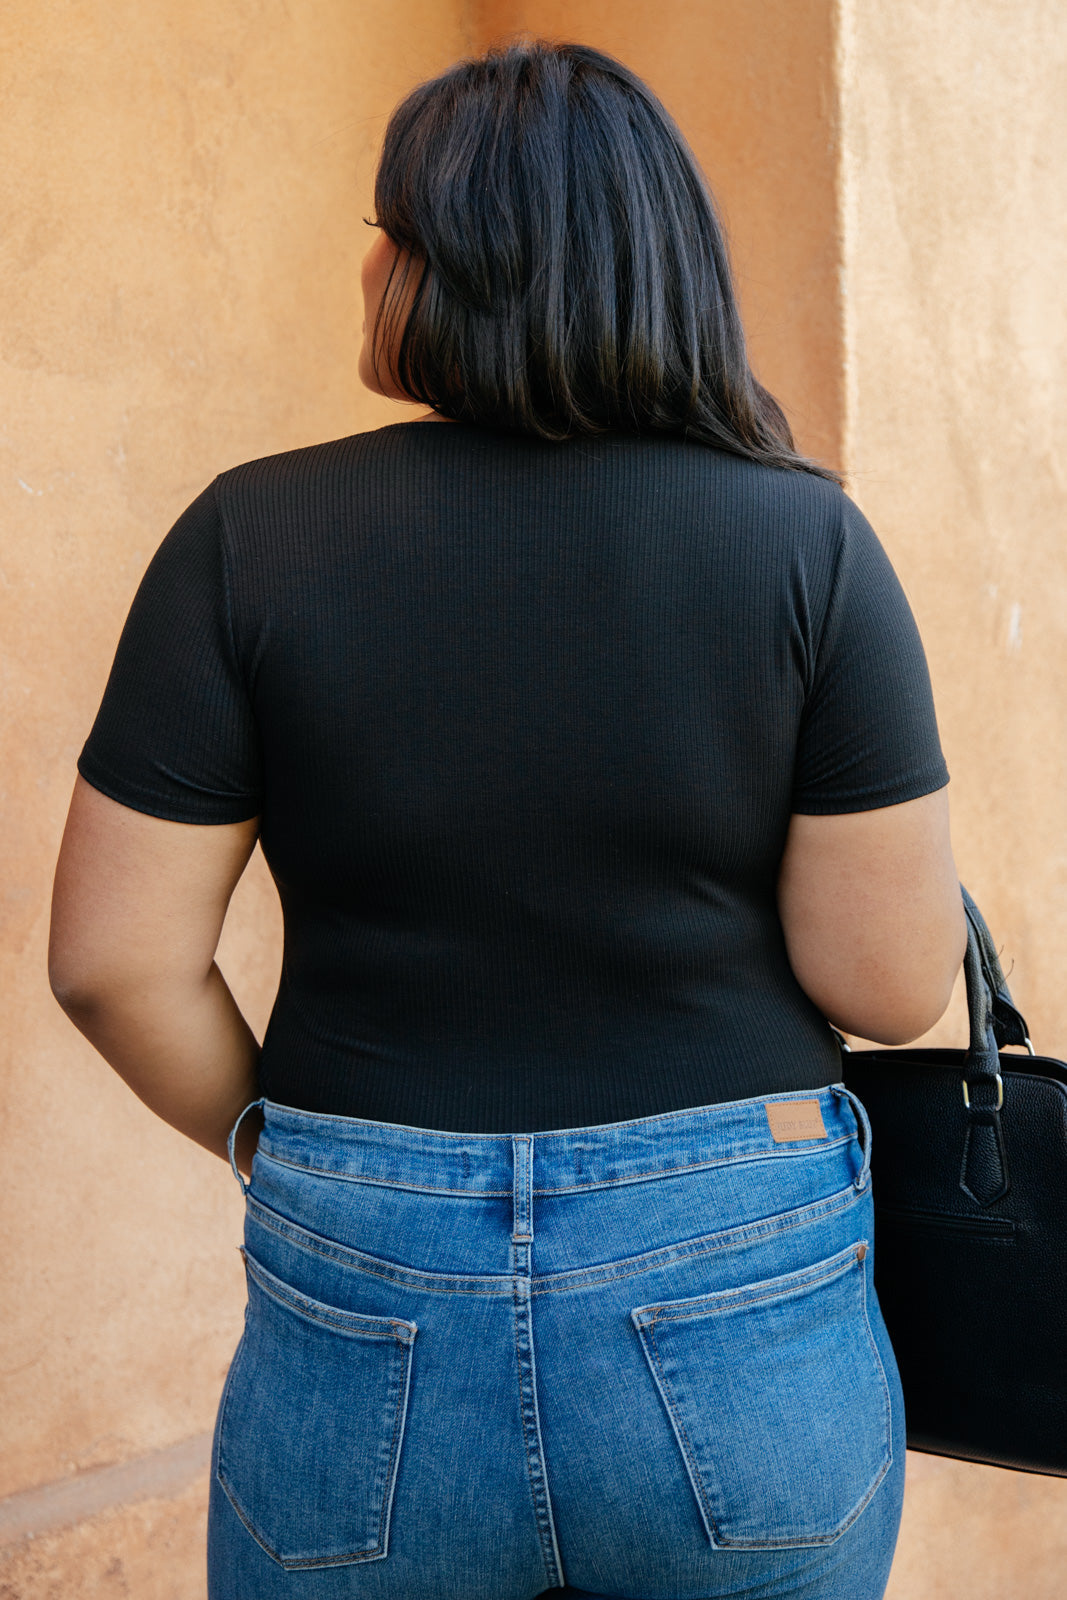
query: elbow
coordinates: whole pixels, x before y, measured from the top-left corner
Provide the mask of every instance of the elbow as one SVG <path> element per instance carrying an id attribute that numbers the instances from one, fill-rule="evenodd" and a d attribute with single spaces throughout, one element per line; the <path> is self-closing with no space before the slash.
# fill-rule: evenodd
<path id="1" fill-rule="evenodd" d="M 922 1008 L 916 1008 L 911 1015 L 898 1018 L 896 1027 L 893 1031 L 894 1037 L 879 1041 L 887 1044 L 906 1045 L 913 1042 L 929 1032 L 947 1011 L 953 990 L 953 983 L 951 979 L 942 989 L 929 997 Z"/>
<path id="2" fill-rule="evenodd" d="M 912 1043 L 927 1033 L 943 1016 L 948 1005 L 948 995 L 943 1002 L 922 1009 L 913 1006 L 910 1010 L 899 1009 L 884 1017 L 874 1016 L 868 1019 L 865 1026 L 844 1027 L 844 1031 L 869 1040 L 874 1043 L 887 1046 L 902 1046 Z"/>
<path id="3" fill-rule="evenodd" d="M 854 996 L 851 1004 L 842 1005 L 838 996 L 823 1008 L 829 1021 L 843 1032 L 885 1046 L 907 1045 L 922 1037 L 943 1017 L 949 1005 L 960 963 L 936 973 L 913 974 L 906 988 L 884 983 Z"/>
<path id="4" fill-rule="evenodd" d="M 78 1026 L 101 1010 L 114 986 L 114 974 L 101 970 L 99 961 L 88 959 L 85 945 L 79 941 L 63 940 L 53 929 L 48 952 L 48 978 L 51 991 L 56 1001 L 69 1018 Z"/>
<path id="5" fill-rule="evenodd" d="M 50 959 L 48 968 L 49 984 L 54 998 L 66 1015 L 73 1021 L 77 1022 L 90 1016 L 100 1006 L 100 988 L 84 975 L 61 961 Z"/>
<path id="6" fill-rule="evenodd" d="M 872 938 L 864 945 L 862 927 L 849 944 L 838 938 L 831 948 L 789 943 L 790 961 L 802 988 L 833 1025 L 843 1032 L 880 1045 L 895 1046 L 907 1045 L 927 1034 L 947 1011 L 966 950 L 967 934 L 963 906 L 957 894 L 949 900 L 940 919 L 928 918 L 916 928 L 905 927 L 898 938 Z"/>
<path id="7" fill-rule="evenodd" d="M 175 960 L 168 964 L 154 952 L 137 956 L 130 950 L 89 951 L 83 943 L 70 947 L 55 939 L 50 946 L 48 962 L 49 985 L 56 1002 L 79 1030 L 85 1032 L 119 1016 L 181 1006 L 201 993 L 212 969 L 191 968 Z"/>

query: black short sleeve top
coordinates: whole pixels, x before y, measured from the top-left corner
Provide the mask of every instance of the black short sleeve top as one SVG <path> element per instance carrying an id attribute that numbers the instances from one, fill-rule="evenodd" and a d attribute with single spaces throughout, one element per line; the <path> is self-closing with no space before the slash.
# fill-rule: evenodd
<path id="1" fill-rule="evenodd" d="M 617 436 L 552 443 L 450 423 L 402 424 L 247 464 L 220 476 L 181 516 L 152 559 L 129 613 L 100 710 L 78 764 L 84 779 L 122 804 L 169 820 L 218 825 L 256 817 L 285 916 L 285 965 L 261 1060 L 262 1092 L 303 1109 L 455 1131 L 516 1132 L 588 1125 L 838 1081 L 840 1064 L 831 1031 L 792 977 L 775 907 L 775 881 L 791 812 L 845 813 L 901 803 L 947 783 L 922 645 L 898 579 L 870 526 L 844 492 L 811 474 L 771 469 L 680 439 Z"/>

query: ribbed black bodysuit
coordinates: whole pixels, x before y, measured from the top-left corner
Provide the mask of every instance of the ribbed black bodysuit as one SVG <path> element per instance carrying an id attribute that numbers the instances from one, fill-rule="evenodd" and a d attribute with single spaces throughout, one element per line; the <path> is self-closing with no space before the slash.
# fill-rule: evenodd
<path id="1" fill-rule="evenodd" d="M 128 807 L 179 821 L 219 825 L 260 815 L 262 846 L 281 895 L 286 927 L 283 978 L 261 1057 L 262 1090 L 270 1099 L 306 1109 L 460 1132 L 532 1131 L 595 1124 L 839 1080 L 833 1035 L 791 975 L 775 905 L 775 880 L 791 812 L 838 813 L 898 804 L 946 783 L 923 651 L 900 584 L 863 516 L 833 484 L 672 439 L 617 437 L 549 443 L 449 423 L 397 425 L 242 466 L 219 477 L 177 522 L 151 563 L 130 612 L 100 712 L 78 764 L 88 782 Z"/>

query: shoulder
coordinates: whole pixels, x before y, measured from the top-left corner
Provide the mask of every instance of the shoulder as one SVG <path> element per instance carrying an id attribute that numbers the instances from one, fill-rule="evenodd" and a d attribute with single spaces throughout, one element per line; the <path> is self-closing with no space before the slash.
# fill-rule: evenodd
<path id="1" fill-rule="evenodd" d="M 243 462 L 221 472 L 214 481 L 212 487 L 222 512 L 232 511 L 246 501 L 287 494 L 342 478 L 361 465 L 383 456 L 404 453 L 407 425 L 393 425 L 268 455 Z"/>
<path id="2" fill-rule="evenodd" d="M 639 441 L 650 444 L 664 471 L 673 472 L 725 499 L 736 512 L 793 525 L 800 529 L 840 529 L 846 505 L 852 505 L 842 488 L 834 481 L 804 470 L 766 465 L 709 445 L 675 439 Z"/>
<path id="3" fill-rule="evenodd" d="M 803 470 L 770 466 L 698 444 L 688 444 L 679 466 L 687 481 L 687 497 L 697 510 L 697 526 L 714 527 L 726 546 L 736 551 L 738 560 L 752 565 L 754 581 L 765 581 L 776 571 L 779 582 L 798 582 L 807 589 L 814 581 L 817 591 L 833 581 L 853 518 L 863 519 L 842 488 L 833 481 Z"/>
<path id="4" fill-rule="evenodd" d="M 405 503 L 422 485 L 443 493 L 450 481 L 458 494 L 466 494 L 475 475 L 481 496 L 493 485 L 525 496 L 537 489 L 532 502 L 544 509 L 549 502 L 598 498 L 607 490 L 623 505 L 643 504 L 652 520 L 676 519 L 694 535 L 729 523 L 739 541 L 756 541 L 768 555 L 772 546 L 782 554 L 806 552 L 820 563 L 839 550 L 846 526 L 861 515 L 837 484 L 807 472 L 765 466 L 705 445 L 670 436 L 610 434 L 553 441 L 465 424 L 404 422 L 247 461 L 219 474 L 211 488 L 224 526 L 233 531 L 283 520 L 327 517 L 343 504 L 379 509 L 395 494 Z"/>

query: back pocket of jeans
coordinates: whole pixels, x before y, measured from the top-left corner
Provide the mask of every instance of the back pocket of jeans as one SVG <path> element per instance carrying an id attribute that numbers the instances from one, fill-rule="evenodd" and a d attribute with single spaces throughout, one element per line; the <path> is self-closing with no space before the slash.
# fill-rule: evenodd
<path id="1" fill-rule="evenodd" d="M 868 1503 L 892 1462 L 890 1395 L 867 1315 L 863 1243 L 809 1267 L 783 1276 L 690 1299 L 636 1308 L 631 1315 L 682 1455 L 710 1542 L 724 1548 L 774 1548 L 830 1543 L 844 1533 Z"/>
<path id="2" fill-rule="evenodd" d="M 400 1319 L 356 1314 L 307 1298 L 269 1273 L 245 1251 L 248 1293 L 245 1331 L 230 1370 L 220 1410 L 217 1476 L 236 1512 L 258 1543 L 285 1569 L 337 1566 L 386 1556 L 393 1495 L 405 1425 L 415 1324 Z"/>

